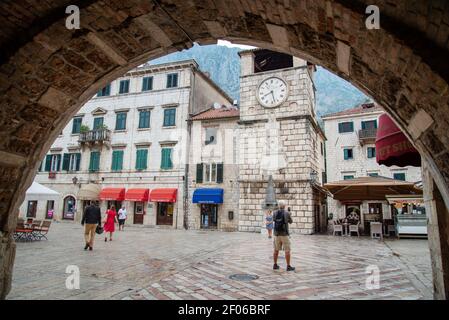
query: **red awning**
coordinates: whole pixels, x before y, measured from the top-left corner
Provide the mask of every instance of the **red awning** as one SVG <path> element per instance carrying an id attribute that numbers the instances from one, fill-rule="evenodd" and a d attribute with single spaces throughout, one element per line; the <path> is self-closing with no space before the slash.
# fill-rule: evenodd
<path id="1" fill-rule="evenodd" d="M 149 201 L 154 202 L 176 202 L 177 194 L 177 189 L 163 188 L 159 189 L 155 189 L 151 190 L 149 197 Z"/>
<path id="2" fill-rule="evenodd" d="M 384 114 L 379 117 L 379 124 L 376 137 L 376 159 L 379 164 L 388 166 L 392 166 L 394 165 L 402 167 L 409 166 L 414 166 L 418 167 L 421 166 L 421 158 L 419 153 L 413 146 L 409 140 L 395 124 L 388 115 Z"/>
<path id="3" fill-rule="evenodd" d="M 99 196 L 100 200 L 104 200 L 123 201 L 125 198 L 125 188 L 106 188 L 102 189 Z"/>
<path id="4" fill-rule="evenodd" d="M 125 200 L 135 201 L 146 202 L 147 202 L 149 198 L 149 189 L 129 189 L 126 191 Z"/>

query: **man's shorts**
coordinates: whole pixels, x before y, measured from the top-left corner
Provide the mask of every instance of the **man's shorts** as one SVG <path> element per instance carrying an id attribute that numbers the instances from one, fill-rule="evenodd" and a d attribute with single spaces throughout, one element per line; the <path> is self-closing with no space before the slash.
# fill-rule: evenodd
<path id="1" fill-rule="evenodd" d="M 285 252 L 289 252 L 291 247 L 290 246 L 290 241 L 289 236 L 275 236 L 274 239 L 274 248 L 277 252 L 278 251 L 284 250 Z"/>

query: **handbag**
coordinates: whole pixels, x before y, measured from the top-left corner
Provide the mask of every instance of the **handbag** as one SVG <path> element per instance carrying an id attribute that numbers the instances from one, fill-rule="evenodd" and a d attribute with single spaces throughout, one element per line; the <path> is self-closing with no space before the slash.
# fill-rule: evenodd
<path id="1" fill-rule="evenodd" d="M 99 225 L 97 225 L 95 232 L 98 234 L 102 234 L 104 230 L 103 227 L 102 227 Z"/>

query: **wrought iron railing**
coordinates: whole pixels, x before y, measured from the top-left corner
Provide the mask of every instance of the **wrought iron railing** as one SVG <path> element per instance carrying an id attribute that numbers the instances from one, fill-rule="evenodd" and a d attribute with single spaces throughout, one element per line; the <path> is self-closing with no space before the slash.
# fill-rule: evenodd
<path id="1" fill-rule="evenodd" d="M 359 130 L 359 139 L 375 139 L 376 137 L 377 132 L 377 128 L 371 128 L 367 129 L 363 129 Z"/>
<path id="2" fill-rule="evenodd" d="M 99 142 L 110 141 L 111 133 L 111 131 L 107 129 L 94 129 L 96 130 L 92 130 L 85 132 L 80 133 L 79 138 L 79 142 L 82 143 L 92 143 Z"/>

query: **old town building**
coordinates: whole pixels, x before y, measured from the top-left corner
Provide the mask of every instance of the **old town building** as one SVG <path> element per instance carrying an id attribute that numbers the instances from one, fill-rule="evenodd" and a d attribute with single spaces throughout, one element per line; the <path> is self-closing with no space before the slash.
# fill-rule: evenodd
<path id="1" fill-rule="evenodd" d="M 327 138 L 326 147 L 326 165 L 328 182 L 334 182 L 344 180 L 371 176 L 376 177 L 383 177 L 412 182 L 418 182 L 422 180 L 421 173 L 421 168 L 409 166 L 403 167 L 379 165 L 376 161 L 376 153 L 375 142 L 379 116 L 385 113 L 381 107 L 373 103 L 364 103 L 354 108 L 323 116 L 325 132 Z M 333 215 L 334 220 L 346 217 L 350 212 L 354 211 L 361 215 L 362 227 L 363 229 L 364 214 L 380 215 L 380 219 L 392 219 L 391 210 L 387 200 L 366 200 L 343 202 L 328 197 L 328 213 Z"/>
<path id="2" fill-rule="evenodd" d="M 266 50 L 257 49 L 240 52 L 241 61 L 239 155 L 239 180 L 240 184 L 239 217 L 239 231 L 260 231 L 263 226 L 263 208 L 269 176 L 273 178 L 277 200 L 284 199 L 291 212 L 293 220 L 290 230 L 297 233 L 309 234 L 320 231 L 326 225 L 325 202 L 325 195 L 321 188 L 324 165 L 324 134 L 317 123 L 315 115 L 315 90 L 313 80 L 315 66 L 295 57 Z"/>
<path id="3" fill-rule="evenodd" d="M 55 219 L 80 220 L 83 209 L 89 200 L 100 200 L 102 212 L 113 203 L 117 208 L 124 204 L 128 212 L 128 223 L 148 225 L 164 225 L 179 228 L 184 227 L 187 198 L 188 165 L 189 142 L 189 115 L 207 109 L 215 103 L 231 105 L 231 99 L 203 73 L 199 69 L 194 59 L 180 62 L 155 65 L 144 65 L 134 69 L 109 84 L 83 106 L 64 129 L 52 145 L 39 170 L 35 180 L 59 192 L 62 198 L 61 210 L 55 213 Z"/>
<path id="4" fill-rule="evenodd" d="M 225 231 L 236 231 L 238 227 L 239 184 L 238 179 L 238 147 L 237 143 L 238 131 L 239 109 L 235 106 L 224 106 L 217 104 L 210 109 L 195 115 L 191 118 L 192 128 L 190 151 L 190 180 L 189 197 L 190 201 L 189 212 L 189 227 L 195 229 L 217 229 Z"/>

